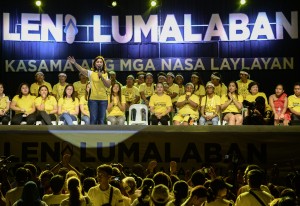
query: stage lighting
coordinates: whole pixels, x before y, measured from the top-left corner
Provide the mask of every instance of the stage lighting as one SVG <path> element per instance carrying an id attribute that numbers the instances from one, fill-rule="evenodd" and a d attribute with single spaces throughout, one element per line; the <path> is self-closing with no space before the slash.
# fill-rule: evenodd
<path id="1" fill-rule="evenodd" d="M 35 2 L 36 6 L 40 7 L 42 4 L 43 3 L 39 0 Z"/>
<path id="2" fill-rule="evenodd" d="M 245 5 L 246 4 L 246 0 L 240 0 L 240 4 L 243 5 Z"/>
<path id="3" fill-rule="evenodd" d="M 112 1 L 112 4 L 111 2 L 112 7 L 116 7 L 117 5 L 117 1 Z"/>
<path id="4" fill-rule="evenodd" d="M 157 5 L 157 1 L 153 0 L 150 2 L 151 7 L 155 7 Z"/>

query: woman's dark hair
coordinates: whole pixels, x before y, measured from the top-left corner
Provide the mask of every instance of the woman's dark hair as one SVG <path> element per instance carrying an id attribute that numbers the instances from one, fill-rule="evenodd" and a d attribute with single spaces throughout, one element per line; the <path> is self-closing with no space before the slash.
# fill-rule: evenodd
<path id="1" fill-rule="evenodd" d="M 226 95 L 229 100 L 228 92 L 229 94 L 229 86 L 231 83 L 235 83 L 234 84 L 236 87 L 236 89 L 234 93 L 235 93 L 238 98 L 238 85 L 236 81 L 230 81 L 228 85 L 227 91 L 227 95 Z"/>
<path id="2" fill-rule="evenodd" d="M 194 85 L 194 91 L 197 91 L 200 87 L 200 85 L 203 85 L 204 86 L 203 80 L 201 78 L 198 72 L 193 72 L 191 76 L 195 75 L 198 76 L 198 81 L 197 85 Z"/>
<path id="3" fill-rule="evenodd" d="M 49 90 L 47 86 L 45 85 L 41 85 L 39 88 L 38 93 L 38 97 L 42 96 L 40 95 L 40 91 L 42 88 L 46 88 L 47 90 L 47 98 L 49 95 Z"/>
<path id="4" fill-rule="evenodd" d="M 180 206 L 182 202 L 182 200 L 186 198 L 188 195 L 188 189 L 189 191 L 188 185 L 185 181 L 181 180 L 179 181 L 178 181 L 174 184 L 173 191 L 175 199 L 174 204 L 176 206 Z"/>
<path id="5" fill-rule="evenodd" d="M 26 85 L 27 86 L 29 90 L 29 94 L 32 94 L 30 92 L 30 88 L 28 83 L 21 83 L 18 88 L 17 94 L 19 95 L 19 98 L 22 98 L 23 95 L 21 89 L 23 85 Z"/>
<path id="6" fill-rule="evenodd" d="M 259 83 L 254 81 L 250 83 L 249 82 L 248 89 L 249 93 L 252 93 L 250 91 L 252 87 L 253 86 L 257 85 L 259 89 Z"/>
<path id="7" fill-rule="evenodd" d="M 156 185 L 162 184 L 168 187 L 170 191 L 172 188 L 172 183 L 170 178 L 169 175 L 163 172 L 157 172 L 153 177 L 153 181 L 155 182 L 155 186 Z"/>
<path id="8" fill-rule="evenodd" d="M 113 89 L 114 85 L 118 85 L 119 86 L 119 90 L 117 95 L 118 95 L 120 101 L 122 101 L 121 97 L 122 99 L 121 86 L 120 84 L 116 82 L 115 84 L 111 86 L 110 101 L 111 103 L 113 100 L 113 98 L 112 98 L 114 94 Z"/>
<path id="9" fill-rule="evenodd" d="M 31 181 L 28 181 L 24 186 L 21 198 L 17 203 L 18 206 L 40 206 L 41 201 L 40 199 L 39 190 L 35 182 Z"/>
<path id="10" fill-rule="evenodd" d="M 81 195 L 80 190 L 80 180 L 76 177 L 72 177 L 68 179 L 68 184 L 67 184 L 69 192 L 69 201 L 70 205 L 75 206 L 80 206 L 80 199 Z"/>
<path id="11" fill-rule="evenodd" d="M 73 91 L 71 95 L 72 100 L 75 101 L 76 96 L 75 98 L 75 92 L 73 84 L 68 84 L 65 88 L 63 94 L 63 98 L 65 98 L 67 96 L 66 91 L 68 87 L 72 87 L 73 89 Z"/>
<path id="12" fill-rule="evenodd" d="M 145 178 L 142 183 L 141 190 L 141 195 L 138 197 L 139 205 L 143 205 L 144 202 L 145 205 L 149 205 L 149 202 L 145 203 L 144 199 L 146 196 L 150 196 L 152 189 L 153 188 L 155 184 L 153 180 L 149 178 Z"/>
<path id="13" fill-rule="evenodd" d="M 106 69 L 106 65 L 104 57 L 100 56 L 99 56 L 95 57 L 95 59 L 93 61 L 93 68 L 95 72 L 96 66 L 96 62 L 99 58 L 100 59 L 103 61 L 103 67 L 101 68 L 101 72 L 106 73 L 107 72 Z"/>

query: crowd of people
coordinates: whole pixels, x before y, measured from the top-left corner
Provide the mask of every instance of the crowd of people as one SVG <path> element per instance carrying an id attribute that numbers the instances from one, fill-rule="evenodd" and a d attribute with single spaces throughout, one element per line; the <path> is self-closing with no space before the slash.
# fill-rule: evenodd
<path id="1" fill-rule="evenodd" d="M 230 125 L 264 125 L 269 124 L 280 125 L 300 124 L 300 82 L 294 83 L 294 94 L 287 95 L 282 84 L 277 85 L 274 93 L 268 98 L 265 93 L 259 90 L 259 83 L 250 79 L 249 71 L 245 69 L 240 70 L 240 79 L 230 81 L 228 85 L 225 85 L 219 72 L 212 72 L 210 81 L 204 84 L 199 72 L 191 72 L 190 79 L 185 80 L 182 74 L 170 72 L 159 72 L 157 78 L 150 72 L 138 72 L 135 76 L 131 74 L 127 76 L 124 86 L 119 82 L 115 71 L 107 71 L 105 60 L 102 56 L 98 56 L 94 59 L 92 69 L 86 69 L 79 65 L 73 57 L 68 57 L 68 61 L 79 71 L 79 80 L 71 84 L 66 82 L 67 77 L 66 73 L 59 73 L 58 78 L 59 82 L 52 87 L 50 83 L 45 81 L 45 76 L 41 71 L 35 74 L 36 81 L 30 85 L 26 83 L 21 83 L 17 93 L 11 100 L 4 94 L 4 85 L 0 82 L 0 121 L 4 124 L 18 125 L 24 122 L 29 125 L 35 125 L 37 121 L 47 125 L 55 124 L 59 121 L 66 125 L 71 125 L 77 122 L 92 125 L 101 124 L 124 125 L 129 118 L 136 118 L 128 116 L 130 107 L 135 104 L 145 104 L 148 108 L 149 124 L 156 125 L 160 124 L 165 125 L 171 124 L 176 125 L 204 125 L 208 124 L 219 125 L 224 123 Z"/>
<path id="2" fill-rule="evenodd" d="M 31 163 L 14 165 L 13 172 L 8 173 L 6 169 L 1 168 L 0 185 L 0 206 L 33 206 L 37 205 L 42 206 L 55 206 L 59 205 L 66 206 L 175 206 L 260 206 L 295 206 L 300 204 L 300 174 L 296 171 L 290 172 L 280 184 L 278 181 L 279 177 L 279 173 L 272 173 L 269 177 L 266 171 L 257 165 L 245 165 L 237 167 L 235 172 L 231 172 L 225 175 L 216 174 L 214 165 L 205 165 L 197 169 L 191 173 L 187 173 L 181 178 L 178 177 L 177 163 L 173 161 L 170 164 L 169 171 L 157 171 L 158 165 L 157 161 L 153 160 L 149 162 L 147 168 L 140 164 L 136 164 L 129 170 L 124 170 L 124 166 L 120 163 L 108 164 L 103 164 L 95 168 L 90 167 L 86 168 L 81 172 L 72 165 L 70 160 L 70 155 L 65 154 L 62 161 L 52 167 L 41 169 Z"/>

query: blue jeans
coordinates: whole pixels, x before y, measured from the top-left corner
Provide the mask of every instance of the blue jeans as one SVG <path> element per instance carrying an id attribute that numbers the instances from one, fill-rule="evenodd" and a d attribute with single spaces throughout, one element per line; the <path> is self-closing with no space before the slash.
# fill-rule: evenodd
<path id="1" fill-rule="evenodd" d="M 212 117 L 211 123 L 212 121 L 212 125 L 218 125 L 219 117 L 218 116 L 213 118 Z M 199 122 L 200 125 L 205 125 L 206 121 L 206 119 L 205 118 L 201 116 Z"/>
<path id="2" fill-rule="evenodd" d="M 64 113 L 60 116 L 60 120 L 64 122 L 64 125 L 73 125 L 73 121 L 76 121 L 77 120 L 76 116 L 66 113 Z"/>
<path id="3" fill-rule="evenodd" d="M 81 118 L 82 121 L 85 122 L 85 125 L 89 125 L 90 123 L 90 117 L 86 116 L 87 115 L 82 115 Z"/>
<path id="4" fill-rule="evenodd" d="M 90 124 L 93 125 L 99 124 L 102 125 L 105 123 L 105 119 L 108 102 L 107 100 L 88 100 L 88 104 L 90 115 Z"/>

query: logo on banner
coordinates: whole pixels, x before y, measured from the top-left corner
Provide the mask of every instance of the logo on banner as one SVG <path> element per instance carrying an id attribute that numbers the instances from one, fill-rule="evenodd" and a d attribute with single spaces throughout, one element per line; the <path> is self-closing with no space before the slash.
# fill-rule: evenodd
<path id="1" fill-rule="evenodd" d="M 76 25 L 76 21 L 75 17 L 69 14 L 68 13 L 65 17 L 65 22 L 66 28 L 65 26 L 64 32 L 66 35 L 66 41 L 68 44 L 72 44 L 74 42 L 75 38 L 76 34 L 77 36 L 78 30 Z"/>

